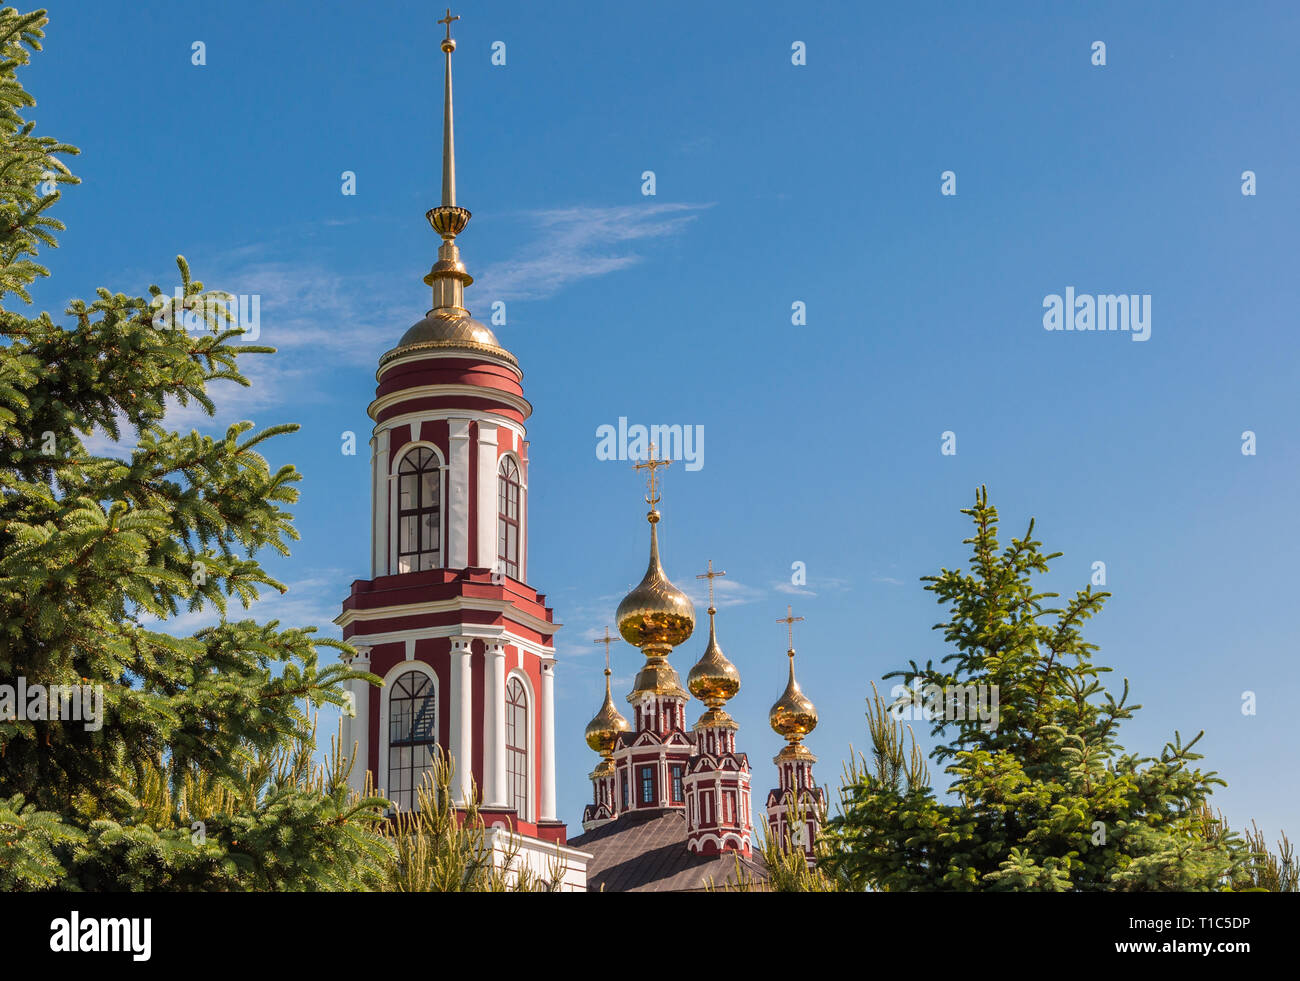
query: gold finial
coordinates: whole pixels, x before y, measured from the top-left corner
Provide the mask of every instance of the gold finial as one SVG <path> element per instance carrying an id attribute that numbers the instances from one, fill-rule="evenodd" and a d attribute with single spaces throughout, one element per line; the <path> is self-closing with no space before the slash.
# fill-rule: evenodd
<path id="1" fill-rule="evenodd" d="M 787 624 L 788 628 L 789 644 L 789 649 L 788 653 L 793 657 L 794 652 L 793 643 L 793 623 L 803 621 L 805 617 L 792 617 L 792 608 L 789 604 L 787 607 L 787 617 L 779 619 L 775 622 Z"/>
<path id="2" fill-rule="evenodd" d="M 709 591 L 709 611 L 710 615 L 715 614 L 714 593 L 714 586 L 713 579 L 726 576 L 726 571 L 714 571 L 711 558 L 708 561 L 708 571 L 704 574 L 697 575 L 696 579 L 707 579 Z"/>
<path id="3" fill-rule="evenodd" d="M 638 470 L 649 469 L 648 484 L 649 494 L 645 497 L 646 502 L 654 509 L 656 504 L 661 500 L 661 495 L 657 495 L 657 468 L 670 466 L 672 460 L 659 460 L 655 459 L 656 446 L 652 441 L 649 446 L 648 458 L 646 462 L 635 464 L 633 469 Z"/>

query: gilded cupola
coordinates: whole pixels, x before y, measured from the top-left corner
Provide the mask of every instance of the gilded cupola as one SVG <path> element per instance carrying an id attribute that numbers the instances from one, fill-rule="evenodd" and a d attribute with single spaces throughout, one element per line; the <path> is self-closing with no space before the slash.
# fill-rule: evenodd
<path id="1" fill-rule="evenodd" d="M 637 465 L 637 469 L 649 469 L 650 492 L 645 499 L 652 507 L 646 518 L 650 524 L 650 556 L 646 573 L 642 580 L 619 604 L 616 615 L 619 632 L 626 641 L 641 649 L 646 656 L 646 662 L 637 676 L 629 701 L 647 693 L 688 697 L 676 671 L 667 661 L 668 654 L 692 635 L 695 623 L 694 607 L 689 597 L 668 580 L 660 560 L 657 531 L 660 514 L 655 506 L 661 498 L 656 494 L 656 469 L 668 465 L 670 461 L 655 460 L 655 447 L 651 444 L 648 461 Z"/>
<path id="2" fill-rule="evenodd" d="M 734 664 L 723 653 L 717 641 L 715 619 L 717 611 L 713 599 L 713 580 L 726 574 L 721 571 L 715 571 L 710 560 L 708 572 L 696 577 L 709 579 L 710 604 L 708 610 L 710 626 L 708 643 L 702 657 L 692 668 L 688 676 L 688 688 L 691 693 L 705 703 L 708 709 L 696 724 L 696 729 L 722 725 L 735 728 L 736 724 L 722 706 L 738 693 L 741 683 L 740 673 Z"/>
<path id="3" fill-rule="evenodd" d="M 770 710 L 769 721 L 772 729 L 787 740 L 788 744 L 779 754 L 778 759 L 798 758 L 810 755 L 808 750 L 799 743 L 815 729 L 818 723 L 818 717 L 814 705 L 803 693 L 796 679 L 794 665 L 795 651 L 793 646 L 792 625 L 804 618 L 794 618 L 788 606 L 787 617 L 777 621 L 788 625 L 790 632 L 790 644 L 787 652 L 789 659 L 789 673 L 787 686 L 783 694 Z"/>
<path id="4" fill-rule="evenodd" d="M 605 669 L 605 696 L 603 704 L 596 715 L 588 724 L 585 731 L 585 739 L 590 748 L 601 755 L 602 759 L 609 760 L 613 753 L 619 734 L 630 731 L 630 724 L 617 710 L 612 699 L 610 680 L 611 672 L 608 665 Z"/>

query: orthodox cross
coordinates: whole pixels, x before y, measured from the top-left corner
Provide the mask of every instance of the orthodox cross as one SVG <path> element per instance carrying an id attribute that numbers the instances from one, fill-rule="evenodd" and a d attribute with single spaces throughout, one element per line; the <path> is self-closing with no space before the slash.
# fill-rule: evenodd
<path id="1" fill-rule="evenodd" d="M 724 571 L 714 571 L 711 558 L 708 562 L 708 572 L 696 576 L 697 579 L 708 579 L 709 597 L 709 606 L 710 610 L 714 609 L 714 586 L 713 579 L 727 575 Z"/>
<path id="2" fill-rule="evenodd" d="M 438 24 L 446 25 L 446 40 L 451 38 L 450 32 L 452 22 L 460 19 L 459 15 L 452 16 L 449 7 L 444 18 L 437 21 Z"/>
<path id="3" fill-rule="evenodd" d="M 793 623 L 803 621 L 805 617 L 792 617 L 792 608 L 789 604 L 787 607 L 787 617 L 779 619 L 775 622 L 787 624 L 789 639 L 789 648 L 793 652 Z"/>
<path id="4" fill-rule="evenodd" d="M 652 441 L 649 446 L 648 458 L 646 462 L 635 464 L 634 469 L 638 470 L 649 469 L 648 483 L 649 493 L 645 500 L 652 508 L 661 500 L 661 496 L 656 493 L 657 483 L 656 472 L 659 467 L 668 467 L 672 461 L 655 459 L 656 446 Z"/>
<path id="5" fill-rule="evenodd" d="M 606 624 L 604 637 L 595 640 L 596 645 L 603 644 L 605 647 L 606 672 L 608 675 L 610 668 L 610 645 L 614 638 L 612 638 Z"/>

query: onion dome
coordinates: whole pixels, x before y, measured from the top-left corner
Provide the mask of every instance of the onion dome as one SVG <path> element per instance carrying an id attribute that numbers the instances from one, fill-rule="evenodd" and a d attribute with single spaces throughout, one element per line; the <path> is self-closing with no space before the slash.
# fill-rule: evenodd
<path id="1" fill-rule="evenodd" d="M 709 641 L 701 658 L 692 668 L 688 676 L 688 690 L 703 702 L 709 709 L 698 722 L 696 728 L 728 724 L 735 725 L 722 706 L 739 691 L 741 683 L 740 674 L 735 665 L 726 658 L 716 640 L 715 619 L 716 609 L 711 605 L 708 610 L 710 621 Z"/>
<path id="2" fill-rule="evenodd" d="M 788 652 L 790 658 L 788 683 L 784 693 L 770 710 L 769 719 L 772 729 L 787 739 L 790 745 L 786 749 L 795 750 L 803 749 L 798 745 L 802 739 L 814 730 L 818 723 L 818 718 L 814 705 L 802 692 L 795 677 L 794 666 L 795 651 L 792 646 Z"/>
<path id="3" fill-rule="evenodd" d="M 596 715 L 588 724 L 585 731 L 585 739 L 590 748 L 600 754 L 606 762 L 611 757 L 620 733 L 630 731 L 630 726 L 626 719 L 620 714 L 613 703 L 610 686 L 610 670 L 607 666 L 604 673 L 606 688 L 604 703 Z"/>
<path id="4" fill-rule="evenodd" d="M 619 604 L 616 614 L 619 632 L 625 640 L 639 648 L 652 648 L 665 654 L 688 639 L 694 630 L 695 616 L 692 601 L 668 580 L 660 562 L 656 525 L 660 518 L 659 512 L 652 509 L 647 516 L 651 526 L 650 556 L 647 571 L 641 582 Z"/>

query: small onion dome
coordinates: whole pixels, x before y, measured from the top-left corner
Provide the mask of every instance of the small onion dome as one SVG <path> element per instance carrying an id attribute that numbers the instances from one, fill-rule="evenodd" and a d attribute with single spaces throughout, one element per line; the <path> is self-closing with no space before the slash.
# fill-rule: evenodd
<path id="1" fill-rule="evenodd" d="M 619 604 L 616 614 L 619 632 L 624 639 L 638 648 L 653 647 L 664 653 L 688 639 L 694 630 L 695 616 L 692 601 L 668 580 L 660 563 L 656 526 L 660 516 L 658 510 L 651 510 L 647 516 L 651 526 L 651 542 L 649 564 L 643 580 Z"/>
<path id="2" fill-rule="evenodd" d="M 711 709 L 718 709 L 738 692 L 741 684 L 740 674 L 735 665 L 726 658 L 716 640 L 715 621 L 716 609 L 711 606 L 708 610 L 710 625 L 709 639 L 703 656 L 692 668 L 688 676 L 688 690 Z"/>
<path id="3" fill-rule="evenodd" d="M 604 703 L 596 715 L 588 724 L 585 731 L 585 739 L 589 747 L 607 759 L 612 755 L 619 733 L 630 731 L 630 726 L 626 719 L 618 712 L 612 700 L 610 685 L 610 671 L 607 667 L 605 671 L 606 689 Z"/>
<path id="4" fill-rule="evenodd" d="M 784 693 L 770 710 L 769 719 L 772 729 L 785 738 L 792 744 L 796 744 L 815 729 L 819 720 L 814 705 L 802 692 L 795 678 L 794 665 L 795 652 L 792 647 L 788 652 L 790 660 L 788 683 Z"/>
<path id="5" fill-rule="evenodd" d="M 502 347 L 495 335 L 489 328 L 471 317 L 461 308 L 441 307 L 431 311 L 421 320 L 408 329 L 390 355 L 423 350 L 449 350 L 492 354 L 517 365 L 514 355 Z"/>

